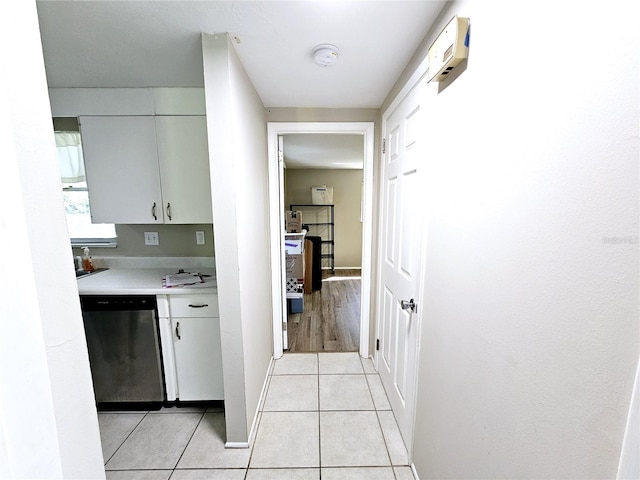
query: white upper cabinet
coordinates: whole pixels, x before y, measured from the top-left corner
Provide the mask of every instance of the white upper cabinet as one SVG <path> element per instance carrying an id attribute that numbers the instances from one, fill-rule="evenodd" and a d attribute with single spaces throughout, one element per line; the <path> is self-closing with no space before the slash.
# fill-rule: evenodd
<path id="1" fill-rule="evenodd" d="M 212 223 L 212 209 L 207 142 L 206 120 L 204 116 L 155 116 L 156 128 L 164 213 L 164 222 L 184 224 L 203 223 Z"/>
<path id="2" fill-rule="evenodd" d="M 212 214 L 205 116 L 80 116 L 81 131 L 92 218 L 93 223 L 143 224 L 162 223 L 186 224 L 195 223 L 212 223 Z"/>
<path id="3" fill-rule="evenodd" d="M 158 160 L 155 123 L 153 116 L 110 116 L 106 117 L 80 117 L 80 125 L 92 221 L 94 223 L 131 223 L 136 224 L 163 223 L 163 208 Z"/>

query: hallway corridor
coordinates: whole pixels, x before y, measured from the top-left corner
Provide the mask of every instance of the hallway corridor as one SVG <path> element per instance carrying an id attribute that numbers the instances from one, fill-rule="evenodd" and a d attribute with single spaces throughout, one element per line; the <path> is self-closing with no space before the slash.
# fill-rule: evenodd
<path id="1" fill-rule="evenodd" d="M 413 480 L 406 450 L 379 378 L 370 359 L 362 360 L 356 352 L 344 353 L 322 353 L 286 354 L 275 362 L 269 380 L 267 394 L 259 414 L 259 424 L 255 440 L 250 449 L 224 449 L 224 413 L 214 409 L 167 408 L 154 412 L 100 412 L 99 417 L 107 480 L 177 480 L 200 479 L 223 480 L 338 480 Z"/>

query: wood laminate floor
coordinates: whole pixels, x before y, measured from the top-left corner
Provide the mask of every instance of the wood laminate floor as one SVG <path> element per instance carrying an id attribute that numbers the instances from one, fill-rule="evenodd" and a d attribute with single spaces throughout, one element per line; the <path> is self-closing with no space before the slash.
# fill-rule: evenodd
<path id="1" fill-rule="evenodd" d="M 322 289 L 304 295 L 304 313 L 288 314 L 288 339 L 290 352 L 340 352 L 359 351 L 360 318 L 361 270 L 353 270 L 337 270 L 333 274 L 328 270 L 323 270 L 323 276 Z"/>

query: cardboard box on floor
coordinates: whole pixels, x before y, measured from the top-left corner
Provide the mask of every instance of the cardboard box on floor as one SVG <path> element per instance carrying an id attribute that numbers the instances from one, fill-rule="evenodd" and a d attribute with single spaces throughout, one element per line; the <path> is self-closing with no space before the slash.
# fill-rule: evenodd
<path id="1" fill-rule="evenodd" d="M 286 233 L 300 233 L 302 230 L 302 211 L 286 211 Z"/>

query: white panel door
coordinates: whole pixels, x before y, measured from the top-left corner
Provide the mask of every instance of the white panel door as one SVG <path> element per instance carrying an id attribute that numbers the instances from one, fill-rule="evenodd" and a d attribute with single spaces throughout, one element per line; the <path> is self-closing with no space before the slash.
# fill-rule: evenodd
<path id="1" fill-rule="evenodd" d="M 158 152 L 165 223 L 185 224 L 212 223 L 212 208 L 206 121 L 205 116 L 155 116 L 158 145 Z"/>
<path id="2" fill-rule="evenodd" d="M 387 142 L 383 158 L 382 187 L 382 221 L 380 257 L 381 265 L 380 294 L 378 308 L 378 336 L 380 344 L 377 359 L 378 370 L 405 442 L 410 449 L 414 418 L 415 378 L 417 367 L 417 353 L 418 313 L 410 307 L 403 308 L 402 302 L 418 301 L 420 270 L 422 207 L 418 205 L 419 171 L 423 159 L 420 153 L 420 142 L 425 133 L 421 127 L 420 97 L 416 86 L 386 118 L 383 134 Z"/>
<path id="3" fill-rule="evenodd" d="M 91 209 L 92 223 L 100 223 L 141 224 L 164 223 L 154 118 L 150 116 L 111 116 L 109 117 L 80 117 L 81 132 L 86 173 Z"/>

